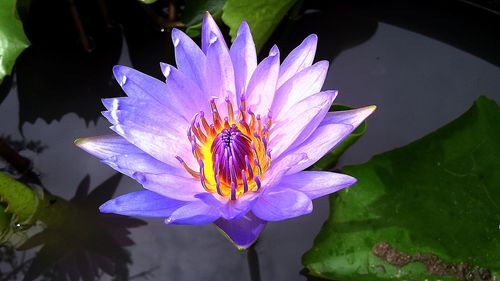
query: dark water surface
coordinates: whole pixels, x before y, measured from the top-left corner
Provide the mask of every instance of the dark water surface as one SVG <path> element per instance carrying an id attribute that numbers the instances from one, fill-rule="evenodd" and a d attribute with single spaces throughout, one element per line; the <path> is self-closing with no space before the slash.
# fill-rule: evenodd
<path id="1" fill-rule="evenodd" d="M 374 155 L 404 145 L 437 129 L 462 114 L 480 94 L 500 101 L 500 52 L 491 52 L 491 48 L 499 46 L 499 17 L 460 2 L 451 2 L 440 14 L 440 8 L 409 11 L 397 5 L 389 12 L 381 8 L 371 11 L 366 7 L 339 6 L 332 12 L 310 10 L 300 19 L 289 26 L 280 26 L 272 41 L 278 41 L 282 53 L 286 53 L 309 33 L 317 33 L 319 37 L 318 58 L 332 61 L 324 89 L 339 89 L 337 102 L 357 107 L 374 104 L 378 106 L 376 113 L 370 117 L 366 134 L 343 155 L 340 165 L 363 163 Z M 65 198 L 71 198 L 81 180 L 89 173 L 92 188 L 114 175 L 115 171 L 76 147 L 73 142 L 76 138 L 110 133 L 109 124 L 99 114 L 102 108 L 99 98 L 122 95 L 119 87 L 112 77 L 111 68 L 114 63 L 132 66 L 151 75 L 161 77 L 158 61 L 173 62 L 169 35 L 150 28 L 142 29 L 141 24 L 133 25 L 125 20 L 121 27 L 96 38 L 95 52 L 91 55 L 83 54 L 77 47 L 69 48 L 66 43 L 53 45 L 46 38 L 58 37 L 50 33 L 33 40 L 34 45 L 24 53 L 19 62 L 11 87 L 0 106 L 0 135 L 9 136 L 14 140 L 39 141 L 46 148 L 39 154 L 25 150 L 21 153 L 30 159 L 44 186 L 53 193 Z M 128 268 L 131 275 L 154 268 L 148 280 L 250 280 L 245 254 L 236 250 L 213 226 L 184 226 L 164 225 L 162 219 L 145 219 L 148 225 L 131 230 L 135 245 L 129 248 L 134 263 Z M 322 198 L 315 201 L 313 214 L 290 220 L 268 224 L 256 248 L 259 257 L 262 280 L 306 280 L 298 273 L 302 270 L 301 255 L 311 247 L 313 240 L 328 216 L 328 199 Z M 123 176 L 115 196 L 140 189 L 140 184 Z M 493 19 L 484 25 L 484 32 L 478 35 L 477 21 Z M 461 18 L 465 9 L 471 18 Z M 453 21 L 461 21 L 461 26 L 452 25 Z M 403 18 L 404 12 L 415 16 Z M 443 32 L 443 26 L 447 27 L 449 32 Z M 418 18 L 414 13 L 422 13 Z"/>

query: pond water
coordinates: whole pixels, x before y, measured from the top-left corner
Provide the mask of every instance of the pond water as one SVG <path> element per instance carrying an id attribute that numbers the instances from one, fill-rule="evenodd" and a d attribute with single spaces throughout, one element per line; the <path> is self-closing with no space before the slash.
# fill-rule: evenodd
<path id="1" fill-rule="evenodd" d="M 366 162 L 374 155 L 404 145 L 425 135 L 442 126 L 465 112 L 475 99 L 482 94 L 500 102 L 500 46 L 498 39 L 500 21 L 499 16 L 459 2 L 454 2 L 445 7 L 426 6 L 408 7 L 392 5 L 389 13 L 383 5 L 375 7 L 361 7 L 334 5 L 323 10 L 310 10 L 290 26 L 279 26 L 280 36 L 276 35 L 269 42 L 277 41 L 282 53 L 287 53 L 309 33 L 318 33 L 319 43 L 317 59 L 327 59 L 332 63 L 323 89 L 339 89 L 339 95 L 336 102 L 357 107 L 374 104 L 378 106 L 376 113 L 369 118 L 366 134 L 342 156 L 339 166 Z M 20 153 L 31 159 L 43 185 L 51 192 L 64 198 L 72 198 L 80 181 L 89 174 L 93 188 L 114 175 L 115 171 L 76 147 L 73 142 L 77 137 L 109 134 L 109 123 L 97 114 L 103 109 L 99 98 L 121 95 L 119 86 L 112 78 L 111 68 L 113 64 L 128 65 L 160 78 L 159 61 L 173 62 L 168 34 L 153 30 L 141 34 L 127 22 L 110 34 L 109 45 L 103 47 L 103 38 L 97 38 L 95 53 L 88 56 L 75 48 L 67 50 L 65 44 L 54 46 L 47 40 L 37 38 L 20 59 L 10 88 L 0 105 L 0 135 L 16 140 L 39 141 L 44 148 L 39 154 L 25 149 Z M 144 219 L 148 225 L 131 229 L 134 246 L 128 247 L 133 262 L 128 269 L 131 276 L 149 270 L 148 280 L 250 280 L 246 254 L 238 251 L 212 226 L 166 226 L 161 219 Z M 301 274 L 301 255 L 311 247 L 313 240 L 328 216 L 328 198 L 314 200 L 313 214 L 290 220 L 268 224 L 257 245 L 262 280 L 307 280 Z M 140 185 L 127 177 L 123 177 L 114 196 L 141 189 Z M 483 26 L 482 40 L 477 40 L 482 22 L 491 19 L 490 24 Z M 470 16 L 465 23 L 461 22 L 465 10 Z"/>

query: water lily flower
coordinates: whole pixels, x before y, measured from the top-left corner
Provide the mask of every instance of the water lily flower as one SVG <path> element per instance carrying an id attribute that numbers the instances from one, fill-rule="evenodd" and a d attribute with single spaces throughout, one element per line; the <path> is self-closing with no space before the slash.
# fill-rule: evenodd
<path id="1" fill-rule="evenodd" d="M 197 225 L 213 223 L 241 250 L 254 243 L 267 222 L 287 219 L 310 213 L 313 208 L 311 200 L 352 185 L 356 180 L 350 176 L 324 171 L 303 171 L 327 153 L 353 131 L 376 108 L 372 106 L 347 111 L 327 112 L 338 91 L 321 91 L 329 65 L 327 61 L 313 62 L 317 41 L 317 35 L 310 35 L 280 63 L 280 53 L 277 46 L 272 47 L 267 58 L 257 63 L 255 46 L 247 22 L 242 22 L 235 40 L 229 49 L 214 19 L 207 13 L 202 22 L 201 49 L 184 33 L 176 29 L 172 29 L 172 39 L 175 47 L 176 67 L 162 63 L 161 68 L 167 82 L 160 81 L 128 67 L 116 66 L 112 71 L 128 97 L 102 99 L 107 111 L 102 113 L 112 124 L 111 129 L 117 134 L 79 139 L 76 144 L 115 169 L 137 180 L 146 190 L 129 193 L 108 201 L 100 207 L 101 212 L 164 218 L 166 224 L 186 224 Z"/>

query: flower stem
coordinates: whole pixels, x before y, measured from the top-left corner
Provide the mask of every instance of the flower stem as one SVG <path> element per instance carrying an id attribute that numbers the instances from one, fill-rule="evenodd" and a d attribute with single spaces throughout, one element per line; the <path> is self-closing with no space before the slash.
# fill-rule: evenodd
<path id="1" fill-rule="evenodd" d="M 259 281 L 261 280 L 260 276 L 260 272 L 258 256 L 257 252 L 255 249 L 255 244 L 254 244 L 247 249 L 247 259 L 249 267 L 251 281 Z"/>

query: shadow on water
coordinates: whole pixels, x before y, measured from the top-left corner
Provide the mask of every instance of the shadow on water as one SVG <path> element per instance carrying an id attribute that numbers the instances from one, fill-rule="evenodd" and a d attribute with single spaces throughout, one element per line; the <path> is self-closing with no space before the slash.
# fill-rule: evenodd
<path id="1" fill-rule="evenodd" d="M 112 80 L 111 68 L 118 62 L 122 44 L 121 31 L 117 28 L 109 28 L 103 17 L 97 1 L 81 1 L 78 6 L 81 20 L 84 27 L 90 50 L 86 49 L 80 39 L 71 14 L 71 5 L 65 1 L 45 1 L 33 0 L 29 16 L 25 24 L 25 30 L 32 44 L 20 57 L 17 63 L 17 83 L 20 108 L 19 129 L 25 122 L 34 123 L 37 118 L 41 118 L 47 122 L 58 120 L 65 114 L 69 112 L 74 112 L 87 121 L 96 121 L 102 109 L 100 99 L 104 96 L 117 96 L 121 93 Z"/>
<path id="2" fill-rule="evenodd" d="M 159 66 L 159 62 L 163 62 L 175 65 L 174 50 L 171 38 L 170 31 L 161 26 L 157 21 L 157 18 L 165 17 L 163 8 L 156 3 L 152 6 L 142 5 L 137 1 L 121 1 L 112 7 L 112 18 L 123 27 L 123 33 L 128 49 L 131 65 L 138 70 L 160 79 L 164 79 Z"/>
<path id="3" fill-rule="evenodd" d="M 119 185 L 122 175 L 117 173 L 93 189 L 90 188 L 90 175 L 85 176 L 80 182 L 73 197 L 69 201 L 51 193 L 48 189 L 42 188 L 41 190 L 34 188 L 31 192 L 39 197 L 35 211 L 31 216 L 34 221 L 27 223 L 17 221 L 14 209 L 9 212 L 4 212 L 6 206 L 14 200 L 8 190 L 0 190 L 0 208 L 2 212 L 0 234 L 0 281 L 16 280 L 21 276 L 25 281 L 38 279 L 47 280 L 78 280 L 89 281 L 98 280 L 105 274 L 111 276 L 116 280 L 127 280 L 131 278 L 128 267 L 132 262 L 129 251 L 125 248 L 134 245 L 134 241 L 129 237 L 131 228 L 135 228 L 145 225 L 144 221 L 126 216 L 100 213 L 98 209 L 100 205 L 112 198 Z M 1 170 L 16 170 L 20 181 L 28 174 L 37 177 L 29 163 L 20 168 L 13 157 L 6 158 L 4 152 L 9 145 L 6 141 L 1 140 L 6 144 L 0 147 L 3 151 L 0 155 L 8 164 Z M 152 272 L 153 268 L 140 273 L 136 276 L 145 277 Z M 34 145 L 29 143 L 23 145 L 24 148 Z M 17 159 L 30 160 L 18 155 Z M 34 182 L 41 183 L 39 179 Z M 37 248 L 36 252 L 32 251 Z"/>
<path id="4" fill-rule="evenodd" d="M 47 122 L 60 119 L 66 113 L 73 112 L 88 122 L 97 120 L 103 108 L 99 99 L 104 98 L 124 95 L 114 80 L 112 73 L 112 67 L 117 64 L 121 55 L 130 56 L 131 65 L 141 71 L 160 78 L 161 74 L 158 62 L 163 61 L 174 64 L 173 51 L 169 32 L 163 32 L 144 8 L 145 6 L 134 0 L 116 1 L 77 1 L 49 2 L 34 0 L 25 22 L 25 31 L 33 44 L 20 57 L 17 62 L 17 83 L 20 108 L 19 129 L 25 122 L 34 123 L 37 118 L 41 118 Z M 3 99 L 10 88 L 7 80 L 0 92 L 0 99 Z M 126 44 L 129 50 L 122 54 L 122 44 Z M 79 20 L 75 19 L 75 11 Z M 81 25 L 81 33 L 77 27 Z M 124 37 L 127 42 L 122 42 Z"/>
<path id="5" fill-rule="evenodd" d="M 34 234 L 31 228 L 40 228 L 38 224 L 18 230 L 14 230 L 12 235 L 17 235 L 23 243 L 15 246 L 8 243 L 2 245 L 2 249 L 5 253 L 0 256 L 0 264 L 10 264 L 10 270 L 4 270 L 9 266 L 1 268 L 0 281 L 16 280 L 16 276 L 23 276 L 23 280 L 34 280 L 41 277 L 46 280 L 80 280 L 88 281 L 99 280 L 104 273 L 118 280 L 129 280 L 130 276 L 128 268 L 132 261 L 126 248 L 135 244 L 130 237 L 130 229 L 145 225 L 144 221 L 130 217 L 99 213 L 98 206 L 111 198 L 115 191 L 121 178 L 121 174 L 117 174 L 90 191 L 90 177 L 86 176 L 79 185 L 73 198 L 69 201 L 53 195 L 46 191 L 37 212 L 40 213 L 39 222 L 43 225 L 42 230 Z M 13 257 L 9 254 L 14 247 L 20 253 Z M 34 255 L 31 249 L 38 248 Z M 150 273 L 144 272 L 140 275 L 146 275 Z"/>
<path id="6" fill-rule="evenodd" d="M 500 5 L 494 5 L 494 1 L 485 1 L 481 0 L 469 1 L 448 0 L 444 1 L 432 1 L 428 0 L 420 1 L 358 1 L 312 1 L 308 4 L 310 8 L 328 11 L 330 16 L 326 21 L 320 22 L 318 27 L 326 22 L 332 25 L 337 25 L 341 26 L 342 22 L 337 21 L 336 13 L 353 17 L 359 17 L 378 22 L 383 22 L 422 34 L 463 50 L 500 67 L 500 41 L 498 37 L 500 9 Z"/>
<path id="7" fill-rule="evenodd" d="M 378 25 L 377 21 L 354 15 L 347 14 L 342 11 L 338 11 L 325 9 L 318 9 L 314 7 L 309 7 L 306 2 L 303 7 L 304 13 L 296 17 L 296 19 L 287 19 L 280 24 L 275 31 L 262 50 L 260 56 L 263 57 L 267 55 L 266 50 L 270 49 L 272 45 L 277 44 L 282 54 L 287 54 L 294 48 L 299 45 L 302 40 L 310 34 L 314 34 L 318 35 L 319 39 L 317 52 L 315 60 L 331 60 L 335 58 L 343 51 L 363 43 L 370 39 L 376 32 Z"/>
<path id="8" fill-rule="evenodd" d="M 0 104 L 1 104 L 8 94 L 11 89 L 12 85 L 12 81 L 13 79 L 11 75 L 9 75 L 4 77 L 2 83 L 0 83 Z"/>

